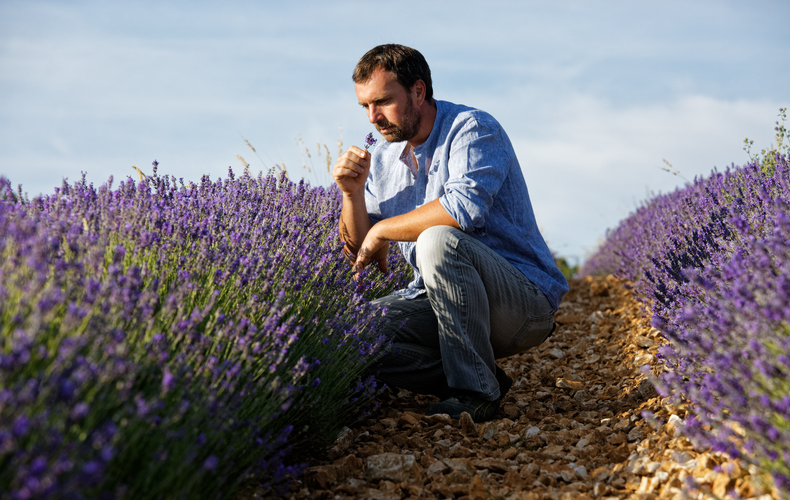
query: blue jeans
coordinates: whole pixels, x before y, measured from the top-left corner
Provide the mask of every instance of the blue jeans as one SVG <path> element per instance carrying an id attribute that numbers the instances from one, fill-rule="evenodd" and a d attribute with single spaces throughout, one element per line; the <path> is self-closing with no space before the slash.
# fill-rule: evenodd
<path id="1" fill-rule="evenodd" d="M 444 399 L 457 392 L 471 392 L 486 400 L 495 400 L 501 396 L 495 374 L 495 359 L 517 354 L 542 343 L 553 331 L 555 310 L 541 291 L 515 267 L 491 249 L 460 230 L 447 226 L 435 226 L 424 231 L 417 240 L 416 249 L 417 266 L 424 279 L 427 293 L 410 300 L 393 294 L 374 301 L 388 310 L 382 331 L 392 341 L 373 366 L 373 372 L 379 380 L 389 385 L 424 394 L 433 394 Z"/>

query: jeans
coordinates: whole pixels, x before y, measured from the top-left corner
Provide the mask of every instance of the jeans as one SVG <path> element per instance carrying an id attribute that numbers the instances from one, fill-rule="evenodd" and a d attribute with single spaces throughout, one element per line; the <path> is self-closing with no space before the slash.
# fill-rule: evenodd
<path id="1" fill-rule="evenodd" d="M 388 385 L 424 394 L 433 394 L 443 399 L 460 392 L 473 393 L 486 400 L 497 400 L 500 396 L 499 385 L 495 376 L 495 359 L 517 354 L 542 343 L 553 332 L 555 311 L 544 294 L 512 264 L 476 239 L 451 226 L 436 226 L 423 231 L 416 243 L 417 266 L 425 281 L 426 293 L 410 301 L 394 294 L 378 299 L 374 302 L 388 310 L 382 331 L 391 342 L 375 363 L 372 369 L 377 378 Z"/>

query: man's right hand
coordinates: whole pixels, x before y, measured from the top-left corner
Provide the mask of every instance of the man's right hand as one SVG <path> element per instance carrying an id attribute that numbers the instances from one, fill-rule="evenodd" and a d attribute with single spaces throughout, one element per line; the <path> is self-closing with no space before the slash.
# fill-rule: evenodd
<path id="1" fill-rule="evenodd" d="M 369 151 L 361 149 L 355 146 L 351 146 L 337 161 L 333 170 L 332 175 L 336 183 L 343 193 L 347 195 L 354 195 L 364 188 L 369 172 L 371 155 Z"/>

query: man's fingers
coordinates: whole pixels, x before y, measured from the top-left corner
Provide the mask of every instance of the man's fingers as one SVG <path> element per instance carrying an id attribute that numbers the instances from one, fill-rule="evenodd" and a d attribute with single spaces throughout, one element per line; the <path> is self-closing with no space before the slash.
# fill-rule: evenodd
<path id="1" fill-rule="evenodd" d="M 351 153 L 355 155 L 360 158 L 363 158 L 370 155 L 369 151 L 360 148 L 352 145 L 347 149 L 346 153 Z"/>
<path id="2" fill-rule="evenodd" d="M 379 270 L 383 273 L 387 273 L 388 270 L 386 257 L 385 259 L 378 260 L 378 264 Z"/>
<path id="3" fill-rule="evenodd" d="M 355 262 L 353 267 L 353 271 L 358 274 L 359 273 L 366 267 L 368 263 L 363 260 L 358 258 Z"/>
<path id="4" fill-rule="evenodd" d="M 362 247 L 358 252 L 353 267 L 355 272 L 360 273 L 370 262 L 370 254 Z"/>
<path id="5" fill-rule="evenodd" d="M 356 177 L 364 173 L 369 166 L 369 153 L 358 148 L 356 148 L 361 154 L 357 154 L 350 149 L 338 159 L 333 170 L 333 177 L 336 179 L 343 177 Z"/>
<path id="6" fill-rule="evenodd" d="M 352 266 L 355 263 L 356 257 L 348 248 L 345 244 L 342 249 L 343 254 Z"/>
<path id="7" fill-rule="evenodd" d="M 351 167 L 339 166 L 335 168 L 333 173 L 333 177 L 337 179 L 337 178 L 342 177 L 356 177 L 363 173 Z"/>
<path id="8" fill-rule="evenodd" d="M 360 149 L 356 147 L 352 146 L 338 159 L 338 164 L 342 161 L 346 161 L 352 164 L 358 165 L 363 168 L 369 165 L 370 158 L 370 154 L 368 151 Z"/>
<path id="9" fill-rule="evenodd" d="M 353 173 L 353 175 L 356 175 L 364 173 L 365 169 L 364 167 L 350 160 L 346 159 L 341 159 L 336 163 L 333 174 L 336 175 L 349 175 L 349 173 Z"/>

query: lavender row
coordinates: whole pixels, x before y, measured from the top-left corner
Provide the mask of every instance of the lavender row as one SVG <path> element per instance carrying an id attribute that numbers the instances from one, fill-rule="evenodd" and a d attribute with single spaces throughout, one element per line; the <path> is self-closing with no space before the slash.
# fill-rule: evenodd
<path id="1" fill-rule="evenodd" d="M 340 206 L 338 191 L 295 184 L 282 177 L 235 177 L 186 185 L 156 172 L 140 184 L 128 180 L 113 188 L 112 181 L 96 189 L 84 181 L 64 185 L 54 194 L 27 201 L 13 193 L 7 180 L 0 179 L 0 493 L 1 498 L 228 498 L 250 479 L 277 489 L 302 467 L 290 457 L 294 448 L 326 446 L 347 419 L 359 413 L 361 404 L 376 388 L 360 376 L 383 341 L 372 333 L 383 312 L 370 309 L 368 300 L 406 283 L 406 267 L 392 252 L 389 275 L 354 280 L 341 255 L 336 229 Z"/>
<path id="2" fill-rule="evenodd" d="M 607 241 L 581 270 L 585 275 L 611 273 L 632 282 L 636 295 L 670 343 L 658 351 L 666 369 L 655 382 L 659 392 L 679 402 L 692 402 L 693 415 L 687 419 L 684 431 L 697 445 L 726 453 L 757 465 L 770 474 L 776 486 L 787 495 L 790 490 L 790 335 L 790 159 L 784 126 L 777 123 L 777 147 L 744 166 L 713 173 L 707 178 L 699 178 L 686 187 L 648 201 L 607 235 Z"/>

